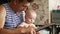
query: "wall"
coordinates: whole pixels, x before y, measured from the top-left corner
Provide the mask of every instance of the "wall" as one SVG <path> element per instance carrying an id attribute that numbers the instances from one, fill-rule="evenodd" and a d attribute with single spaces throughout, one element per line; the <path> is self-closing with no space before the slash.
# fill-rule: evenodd
<path id="1" fill-rule="evenodd" d="M 37 15 L 37 18 L 35 24 L 42 25 L 48 23 L 49 23 L 49 11 L 48 4 L 48 0 L 36 0 L 31 4 L 31 8 L 32 8 L 36 11 Z"/>
<path id="2" fill-rule="evenodd" d="M 57 6 L 59 5 L 60 7 L 60 0 L 49 0 L 49 11 L 58 9 Z"/>

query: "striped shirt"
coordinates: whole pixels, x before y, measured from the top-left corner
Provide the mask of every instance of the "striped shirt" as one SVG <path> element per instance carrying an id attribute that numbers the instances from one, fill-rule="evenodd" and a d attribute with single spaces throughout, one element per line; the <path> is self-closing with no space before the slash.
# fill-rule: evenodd
<path id="1" fill-rule="evenodd" d="M 9 28 L 7 29 L 15 28 L 22 22 L 25 20 L 24 15 L 25 17 L 25 13 L 26 12 L 22 11 L 21 12 L 17 14 L 11 9 L 7 3 L 2 5 L 5 7 L 6 11 L 6 16 L 4 28 Z"/>

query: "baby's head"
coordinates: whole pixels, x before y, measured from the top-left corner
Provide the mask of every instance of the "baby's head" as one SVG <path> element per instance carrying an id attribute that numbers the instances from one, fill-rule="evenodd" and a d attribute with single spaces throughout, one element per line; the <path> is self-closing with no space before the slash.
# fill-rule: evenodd
<path id="1" fill-rule="evenodd" d="M 34 23 L 36 18 L 36 14 L 34 10 L 30 9 L 29 8 L 26 12 L 25 18 L 25 22 L 28 23 Z"/>

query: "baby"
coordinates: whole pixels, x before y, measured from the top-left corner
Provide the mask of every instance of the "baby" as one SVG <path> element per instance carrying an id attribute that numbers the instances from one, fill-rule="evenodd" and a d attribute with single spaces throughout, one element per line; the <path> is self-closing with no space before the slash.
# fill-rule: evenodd
<path id="1" fill-rule="evenodd" d="M 21 27 L 29 28 L 30 31 L 31 29 L 31 34 L 36 34 L 32 32 L 35 32 L 36 27 L 33 23 L 35 22 L 36 17 L 36 13 L 33 11 L 35 10 L 29 9 L 26 11 L 25 20 L 26 21 L 22 23 L 18 26 Z"/>

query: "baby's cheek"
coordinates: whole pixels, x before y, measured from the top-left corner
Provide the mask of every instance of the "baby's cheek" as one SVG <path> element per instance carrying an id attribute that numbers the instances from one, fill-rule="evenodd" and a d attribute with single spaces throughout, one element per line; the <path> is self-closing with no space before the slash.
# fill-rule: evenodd
<path id="1" fill-rule="evenodd" d="M 36 20 L 32 20 L 32 23 L 36 22 L 34 21 Z"/>

